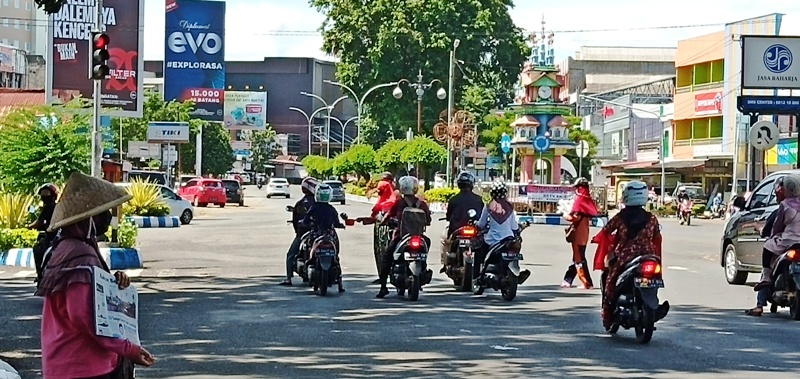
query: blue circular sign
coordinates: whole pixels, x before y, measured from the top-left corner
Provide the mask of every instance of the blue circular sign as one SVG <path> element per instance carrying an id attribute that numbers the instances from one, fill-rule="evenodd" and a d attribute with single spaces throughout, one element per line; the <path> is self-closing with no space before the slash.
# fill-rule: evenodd
<path id="1" fill-rule="evenodd" d="M 766 49 L 764 53 L 763 60 L 765 66 L 771 73 L 782 73 L 786 71 L 792 66 L 793 58 L 791 50 L 784 45 L 780 44 L 773 44 Z"/>
<path id="2" fill-rule="evenodd" d="M 544 152 L 548 150 L 549 150 L 551 144 L 550 139 L 544 136 L 538 135 L 540 136 L 536 136 L 533 140 L 533 146 L 536 151 L 540 152 Z"/>
<path id="3" fill-rule="evenodd" d="M 500 144 L 501 148 L 504 153 L 508 153 L 510 151 L 511 147 L 511 139 L 509 135 L 504 134 L 501 139 Z"/>

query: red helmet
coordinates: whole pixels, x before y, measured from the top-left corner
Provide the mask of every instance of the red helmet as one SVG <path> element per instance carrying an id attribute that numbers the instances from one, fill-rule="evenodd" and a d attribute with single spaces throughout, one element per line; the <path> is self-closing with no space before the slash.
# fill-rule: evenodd
<path id="1" fill-rule="evenodd" d="M 317 179 L 313 177 L 305 177 L 301 182 L 301 189 L 304 194 L 309 195 L 314 195 L 316 190 L 316 187 L 318 183 Z"/>

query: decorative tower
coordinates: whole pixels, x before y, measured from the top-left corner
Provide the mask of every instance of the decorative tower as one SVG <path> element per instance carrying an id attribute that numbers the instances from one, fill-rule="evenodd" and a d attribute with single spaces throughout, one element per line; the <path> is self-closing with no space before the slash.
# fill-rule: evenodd
<path id="1" fill-rule="evenodd" d="M 524 64 L 514 104 L 510 108 L 521 116 L 510 125 L 514 128 L 514 135 L 512 139 L 512 147 L 521 158 L 520 182 L 525 183 L 530 181 L 542 184 L 561 184 L 561 158 L 568 149 L 573 149 L 577 146 L 569 138 L 569 126 L 564 117 L 571 115 L 571 108 L 568 104 L 556 103 L 564 83 L 564 77 L 557 74 L 560 70 L 555 66 L 554 33 L 546 31 L 544 18 L 543 16 L 541 34 L 531 33 L 532 53 L 528 61 Z"/>

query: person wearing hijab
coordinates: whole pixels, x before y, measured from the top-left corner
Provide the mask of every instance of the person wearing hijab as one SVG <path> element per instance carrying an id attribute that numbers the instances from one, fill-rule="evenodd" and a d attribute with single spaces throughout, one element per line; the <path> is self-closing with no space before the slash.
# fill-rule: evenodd
<path id="1" fill-rule="evenodd" d="M 593 288 L 593 282 L 590 274 L 586 257 L 586 250 L 589 240 L 590 222 L 592 218 L 597 216 L 598 212 L 595 204 L 590 194 L 589 183 L 585 178 L 578 178 L 575 183 L 576 194 L 570 214 L 564 215 L 564 218 L 571 223 L 572 237 L 571 245 L 572 253 L 572 263 L 568 268 L 563 279 L 561 286 L 563 288 L 571 288 L 576 274 L 585 289 L 589 289 Z"/>
<path id="2" fill-rule="evenodd" d="M 48 231 L 59 232 L 52 246 L 51 257 L 45 267 L 42 280 L 35 294 L 44 298 L 42 317 L 41 335 L 42 371 L 44 379 L 67 379 L 84 378 L 101 379 L 114 377 L 122 372 L 132 372 L 132 364 L 150 367 L 155 361 L 154 357 L 145 349 L 127 340 L 96 335 L 94 307 L 95 288 L 93 270 L 111 271 L 101 255 L 96 240 L 97 235 L 106 232 L 109 226 L 109 210 L 122 204 L 131 198 L 124 189 L 108 182 L 79 173 L 73 173 L 70 177 L 59 202 L 55 208 Z M 130 279 L 121 271 L 114 274 L 121 289 L 130 285 Z"/>
<path id="3" fill-rule="evenodd" d="M 56 232 L 47 232 L 55 208 L 58 197 L 58 189 L 53 183 L 48 183 L 41 186 L 37 192 L 42 202 L 42 206 L 41 211 L 36 220 L 27 227 L 40 232 L 40 236 L 33 250 L 33 254 L 37 277 L 34 281 L 38 284 L 42 278 L 42 269 L 44 262 L 44 256 L 47 249 L 49 248 L 56 236 Z"/>
<path id="4" fill-rule="evenodd" d="M 492 199 L 483 209 L 477 227 L 482 230 L 486 231 L 484 235 L 484 247 L 475 250 L 475 262 L 473 266 L 473 287 L 479 284 L 478 281 L 483 264 L 490 247 L 506 238 L 516 236 L 519 232 L 519 226 L 513 205 L 507 200 L 508 190 L 505 182 L 501 179 L 497 179 L 491 186 L 490 191 L 490 195 Z M 530 276 L 530 271 L 526 270 L 520 273 L 519 280 L 520 285 Z"/>

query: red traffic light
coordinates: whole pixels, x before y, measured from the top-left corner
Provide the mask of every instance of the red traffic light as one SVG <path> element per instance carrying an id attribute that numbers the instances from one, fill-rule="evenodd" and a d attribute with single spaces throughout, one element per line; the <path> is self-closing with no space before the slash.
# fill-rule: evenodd
<path id="1" fill-rule="evenodd" d="M 110 42 L 110 37 L 106 34 L 95 34 L 93 39 L 95 40 L 93 41 L 95 49 L 103 49 L 107 47 Z"/>

